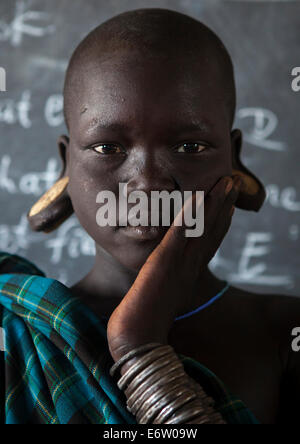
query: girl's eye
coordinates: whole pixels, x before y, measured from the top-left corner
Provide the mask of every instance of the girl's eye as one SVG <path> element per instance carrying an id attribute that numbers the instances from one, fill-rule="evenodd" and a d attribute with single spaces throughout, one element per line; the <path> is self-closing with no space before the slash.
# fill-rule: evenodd
<path id="1" fill-rule="evenodd" d="M 121 147 L 117 145 L 113 144 L 100 144 L 98 145 L 93 147 L 93 149 L 97 152 L 101 154 L 107 155 L 112 154 L 116 154 L 123 153 L 123 151 Z"/>
<path id="2" fill-rule="evenodd" d="M 198 153 L 202 151 L 206 148 L 206 146 L 201 144 L 202 143 L 184 143 L 182 144 L 176 148 L 176 151 L 180 153 Z"/>

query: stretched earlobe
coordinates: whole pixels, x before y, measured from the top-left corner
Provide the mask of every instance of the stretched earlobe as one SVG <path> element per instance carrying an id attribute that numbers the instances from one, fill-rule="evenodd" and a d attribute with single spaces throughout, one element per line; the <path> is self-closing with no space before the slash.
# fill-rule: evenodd
<path id="1" fill-rule="evenodd" d="M 67 164 L 66 153 L 69 142 L 69 138 L 66 136 L 61 136 L 58 140 L 58 147 L 63 166 L 60 177 L 57 181 L 32 207 L 28 213 L 27 216 L 29 223 L 33 231 L 42 231 L 46 233 L 51 232 L 57 228 L 74 212 L 71 200 L 67 190 L 69 179 L 67 172 Z"/>
<path id="2" fill-rule="evenodd" d="M 65 135 L 62 135 L 58 138 L 57 143 L 60 157 L 62 161 L 62 166 L 63 166 L 60 177 L 61 177 L 64 175 L 68 176 L 67 171 L 67 149 L 69 145 L 70 141 L 69 142 L 69 137 Z"/>
<path id="3" fill-rule="evenodd" d="M 240 156 L 242 145 L 242 134 L 240 130 L 234 130 L 231 135 L 232 139 L 232 155 L 233 175 L 239 175 L 243 180 L 243 186 L 242 186 L 237 200 L 235 206 L 241 209 L 252 211 L 259 211 L 263 204 L 266 197 L 265 189 L 263 185 L 259 179 L 249 170 L 245 167 L 241 161 Z"/>
<path id="4" fill-rule="evenodd" d="M 67 186 L 69 181 L 69 177 L 63 177 L 56 182 L 32 207 L 27 215 L 29 223 L 33 231 L 42 231 L 47 233 L 51 232 L 60 226 L 74 211 L 72 205 L 71 200 L 67 192 Z"/>

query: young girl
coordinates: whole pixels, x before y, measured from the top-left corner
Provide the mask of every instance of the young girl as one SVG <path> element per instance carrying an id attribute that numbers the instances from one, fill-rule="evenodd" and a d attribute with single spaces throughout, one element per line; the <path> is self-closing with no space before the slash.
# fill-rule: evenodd
<path id="1" fill-rule="evenodd" d="M 65 118 L 69 134 L 59 138 L 59 149 L 63 164 L 60 180 L 31 208 L 28 217 L 33 230 L 49 232 L 56 228 L 74 211 L 84 229 L 95 240 L 96 254 L 93 269 L 71 288 L 45 276 L 39 268 L 22 257 L 2 253 L 0 267 L 1 328 L 5 339 L 4 351 L 1 355 L 1 418 L 4 423 L 179 423 L 220 423 L 243 424 L 294 422 L 296 417 L 295 407 L 300 400 L 300 360 L 291 348 L 291 331 L 300 323 L 300 303 L 297 298 L 280 295 L 261 295 L 240 290 L 219 279 L 209 270 L 208 265 L 229 229 L 235 206 L 248 211 L 259 211 L 266 195 L 263 185 L 240 161 L 242 137 L 240 130 L 232 130 L 235 108 L 235 85 L 231 59 L 218 37 L 204 25 L 188 16 L 164 9 L 143 9 L 128 12 L 112 18 L 91 32 L 79 45 L 71 58 L 65 79 L 64 96 Z M 148 196 L 154 191 L 192 191 L 193 196 L 177 214 L 171 212 L 170 226 L 99 226 L 95 217 L 99 206 L 96 195 L 104 189 L 118 197 L 119 183 L 127 184 L 126 194 L 143 191 Z M 205 220 L 203 236 L 185 237 L 186 224 L 176 225 L 174 219 L 195 205 L 194 197 L 197 190 L 204 190 Z"/>

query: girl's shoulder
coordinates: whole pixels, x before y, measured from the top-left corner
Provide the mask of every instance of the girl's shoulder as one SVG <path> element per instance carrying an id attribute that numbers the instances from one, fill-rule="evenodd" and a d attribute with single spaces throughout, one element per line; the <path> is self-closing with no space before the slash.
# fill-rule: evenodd
<path id="1" fill-rule="evenodd" d="M 245 324 L 249 323 L 250 325 L 255 321 L 256 327 L 259 331 L 259 324 L 263 325 L 264 329 L 268 330 L 274 338 L 280 340 L 284 337 L 291 338 L 291 330 L 295 327 L 300 327 L 300 297 L 291 295 L 287 295 L 283 293 L 259 293 L 247 291 L 235 287 L 231 287 L 232 289 L 231 298 L 227 301 L 231 311 L 235 313 Z"/>
<path id="2" fill-rule="evenodd" d="M 233 298 L 229 300 L 228 304 L 232 312 L 235 312 L 235 319 L 239 319 L 241 323 L 244 327 L 244 331 L 249 333 L 254 336 L 257 343 L 266 343 L 273 344 L 278 352 L 284 371 L 286 370 L 288 364 L 291 360 L 292 346 L 295 336 L 300 336 L 300 297 L 281 293 L 257 293 L 235 289 Z M 299 363 L 298 367 L 300 371 L 300 353 L 296 353 Z"/>

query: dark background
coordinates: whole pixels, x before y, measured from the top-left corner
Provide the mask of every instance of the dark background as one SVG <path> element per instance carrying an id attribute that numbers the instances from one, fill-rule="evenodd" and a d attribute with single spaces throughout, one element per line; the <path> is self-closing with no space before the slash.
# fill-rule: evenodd
<path id="1" fill-rule="evenodd" d="M 141 0 L 53 0 L 48 2 L 40 0 L 0 0 L 0 65 L 7 70 L 7 92 L 0 92 L 0 249 L 25 256 L 34 262 L 51 277 L 58 279 L 68 285 L 80 279 L 93 264 L 94 244 L 81 228 L 75 217 L 71 218 L 52 234 L 37 234 L 30 231 L 26 219 L 26 213 L 39 196 L 54 183 L 60 169 L 60 162 L 56 145 L 57 136 L 66 132 L 62 115 L 62 91 L 64 74 L 70 55 L 81 39 L 93 28 L 103 21 L 123 11 L 145 7 L 161 7 L 180 11 L 205 22 L 222 38 L 232 56 L 235 68 L 238 97 L 238 104 L 235 125 L 244 131 L 243 163 L 261 179 L 267 189 L 268 199 L 259 213 L 236 210 L 231 229 L 210 266 L 218 277 L 229 279 L 231 284 L 254 292 L 300 295 L 299 255 L 300 202 L 299 179 L 299 130 L 300 92 L 291 91 L 292 68 L 300 65 L 300 2 L 188 0 Z"/>

